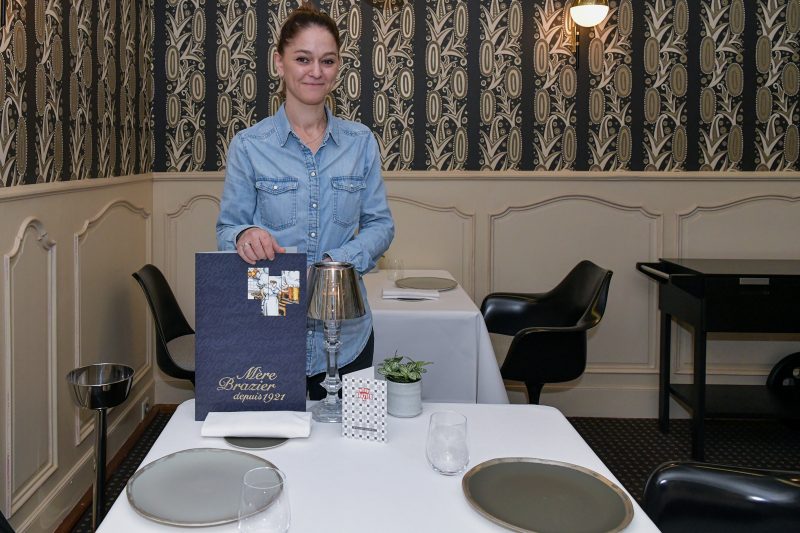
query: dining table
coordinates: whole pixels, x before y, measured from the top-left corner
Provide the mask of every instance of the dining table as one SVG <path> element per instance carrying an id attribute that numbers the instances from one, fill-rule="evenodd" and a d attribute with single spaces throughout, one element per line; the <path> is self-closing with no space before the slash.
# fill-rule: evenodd
<path id="1" fill-rule="evenodd" d="M 372 312 L 375 339 L 374 361 L 377 366 L 384 358 L 401 355 L 434 363 L 427 367 L 422 382 L 424 402 L 508 403 L 508 399 L 488 331 L 479 309 L 460 284 L 449 290 L 439 291 L 438 298 L 430 300 L 404 300 L 383 298 L 383 291 L 397 289 L 396 281 L 392 279 L 394 272 L 386 269 L 364 275 L 363 279 L 367 292 L 367 299 Z M 445 270 L 404 270 L 400 279 L 417 278 L 436 278 L 454 280 L 453 276 Z"/>
<path id="2" fill-rule="evenodd" d="M 513 404 L 425 403 L 422 415 L 411 418 L 387 417 L 387 442 L 374 442 L 343 437 L 341 424 L 312 422 L 310 437 L 294 438 L 275 448 L 246 452 L 271 462 L 285 474 L 291 517 L 290 533 L 379 531 L 383 533 L 500 532 L 508 530 L 476 511 L 465 496 L 461 481 L 466 474 L 447 476 L 434 472 L 426 458 L 426 435 L 431 413 L 446 410 L 456 411 L 467 417 L 468 469 L 497 458 L 516 457 L 563 462 L 591 470 L 617 486 L 630 504 L 626 532 L 658 532 L 656 526 L 577 432 L 560 411 L 548 406 Z M 194 399 L 179 406 L 141 464 L 139 470 L 159 459 L 181 451 L 204 448 L 237 450 L 220 437 L 201 437 L 202 421 L 194 421 Z M 184 531 L 188 529 L 157 522 L 138 514 L 124 490 L 116 500 L 98 529 L 102 533 L 136 533 Z M 209 533 L 237 531 L 236 518 L 229 523 L 201 528 Z M 160 496 L 168 506 L 171 493 Z M 558 498 L 552 498 L 553 508 L 557 513 Z M 215 505 L 213 498 L 206 505 Z"/>

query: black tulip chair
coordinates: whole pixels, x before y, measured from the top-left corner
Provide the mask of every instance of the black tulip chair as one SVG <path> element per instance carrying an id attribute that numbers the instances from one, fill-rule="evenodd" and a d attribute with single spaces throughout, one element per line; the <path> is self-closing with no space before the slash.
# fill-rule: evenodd
<path id="1" fill-rule="evenodd" d="M 189 380 L 194 387 L 195 379 L 194 340 L 194 331 L 188 323 L 167 281 L 160 270 L 153 265 L 147 264 L 138 271 L 132 274 L 142 288 L 153 317 L 156 333 L 156 357 L 159 368 L 167 375 L 174 378 Z"/>
<path id="2" fill-rule="evenodd" d="M 491 293 L 484 300 L 480 309 L 490 332 L 514 337 L 505 360 L 501 367 L 501 374 L 504 379 L 523 381 L 528 391 L 529 403 L 538 405 L 542 387 L 547 383 L 570 381 L 579 377 L 585 371 L 587 355 L 587 331 L 599 324 L 605 311 L 612 271 L 604 269 L 585 259 L 577 264 L 556 287 L 546 293 Z"/>
<path id="3" fill-rule="evenodd" d="M 668 462 L 658 467 L 651 475 L 646 485 L 643 498 L 643 508 L 663 533 L 767 533 L 800 531 L 800 472 L 780 471 L 736 467 L 694 462 Z"/>

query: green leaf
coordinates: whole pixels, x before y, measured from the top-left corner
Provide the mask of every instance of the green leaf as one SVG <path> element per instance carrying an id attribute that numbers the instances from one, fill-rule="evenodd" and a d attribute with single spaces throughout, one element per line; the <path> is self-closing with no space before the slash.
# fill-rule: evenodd
<path id="1" fill-rule="evenodd" d="M 409 357 L 398 355 L 396 352 L 394 357 L 386 358 L 377 368 L 379 374 L 383 375 L 388 379 L 395 382 L 404 383 L 409 383 L 419 381 L 424 373 L 428 371 L 423 367 L 433 363 L 425 361 L 415 361 Z M 404 363 L 402 359 L 406 359 L 409 361 Z"/>

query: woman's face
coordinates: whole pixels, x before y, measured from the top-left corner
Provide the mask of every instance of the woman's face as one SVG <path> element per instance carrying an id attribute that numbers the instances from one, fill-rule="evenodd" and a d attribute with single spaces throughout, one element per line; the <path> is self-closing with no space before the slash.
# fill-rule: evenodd
<path id="1" fill-rule="evenodd" d="M 335 40 L 328 30 L 320 26 L 312 25 L 298 32 L 294 38 L 285 45 L 283 55 L 276 53 L 275 57 L 276 65 L 279 75 L 283 78 L 287 99 L 295 99 L 306 105 L 315 105 L 323 103 L 325 98 L 332 88 L 338 74 L 339 58 Z"/>

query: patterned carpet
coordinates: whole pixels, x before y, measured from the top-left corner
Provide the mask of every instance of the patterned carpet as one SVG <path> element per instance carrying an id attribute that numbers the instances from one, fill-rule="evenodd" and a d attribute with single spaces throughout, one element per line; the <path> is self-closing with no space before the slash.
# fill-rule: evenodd
<path id="1" fill-rule="evenodd" d="M 690 460 L 690 441 L 689 420 L 672 420 L 669 434 L 661 434 L 654 419 L 578 418 L 569 418 L 571 423 L 630 493 L 640 502 L 646 479 L 655 467 L 670 460 Z M 706 461 L 715 463 L 739 466 L 774 469 L 800 470 L 800 427 L 787 425 L 779 421 L 751 420 L 706 420 Z M 171 417 L 171 413 L 159 413 L 118 469 L 113 474 L 106 487 L 106 503 L 107 509 L 124 490 L 129 477 L 134 473 Z M 91 533 L 91 509 L 88 509 L 74 529 L 73 533 Z"/>
<path id="2" fill-rule="evenodd" d="M 645 484 L 650 474 L 659 465 L 670 460 L 690 460 L 690 420 L 671 420 L 669 434 L 661 434 L 656 419 L 569 418 L 571 423 L 630 493 L 640 502 Z M 764 420 L 707 420 L 705 424 L 706 434 L 705 454 L 706 462 L 736 466 L 784 470 L 800 470 L 800 427 L 788 425 L 780 421 Z"/>
<path id="3" fill-rule="evenodd" d="M 108 510 L 116 499 L 125 489 L 128 479 L 133 475 L 171 417 L 172 413 L 158 413 L 140 438 L 123 461 L 119 468 L 113 472 L 111 477 L 106 484 L 105 493 L 105 509 Z M 90 506 L 73 529 L 72 533 L 92 533 L 91 520 L 92 510 Z"/>

